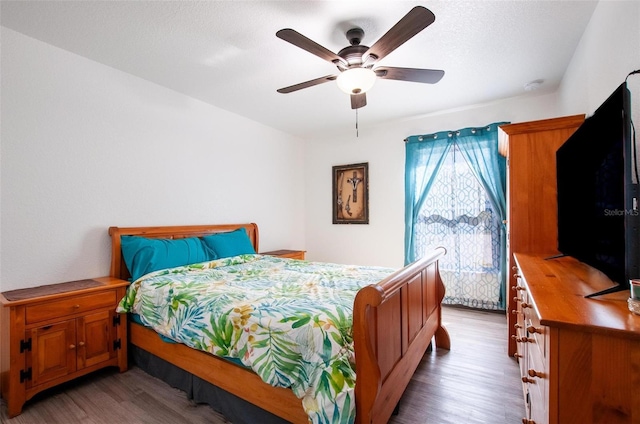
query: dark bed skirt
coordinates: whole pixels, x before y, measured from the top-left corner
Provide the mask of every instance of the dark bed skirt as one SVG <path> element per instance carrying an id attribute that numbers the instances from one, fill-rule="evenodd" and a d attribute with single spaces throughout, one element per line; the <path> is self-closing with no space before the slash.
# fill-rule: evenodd
<path id="1" fill-rule="evenodd" d="M 129 349 L 131 362 L 147 373 L 162 380 L 171 386 L 185 392 L 188 398 L 197 403 L 208 404 L 211 408 L 225 416 L 227 420 L 234 424 L 284 424 L 288 422 L 226 391 L 221 389 L 202 379 L 136 346 L 130 344 Z M 251 386 L 246 388 L 251 391 Z"/>

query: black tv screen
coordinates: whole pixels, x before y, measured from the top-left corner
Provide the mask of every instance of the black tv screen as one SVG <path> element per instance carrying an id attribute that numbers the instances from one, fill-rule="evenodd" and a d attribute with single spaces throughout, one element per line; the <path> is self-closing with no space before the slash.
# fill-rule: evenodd
<path id="1" fill-rule="evenodd" d="M 630 94 L 624 82 L 576 131 L 556 152 L 558 216 L 558 249 L 562 254 L 571 256 L 599 270 L 609 277 L 617 285 L 601 292 L 590 294 L 589 297 L 629 288 L 629 279 L 640 278 L 640 238 L 638 202 L 638 168 L 630 117 Z"/>

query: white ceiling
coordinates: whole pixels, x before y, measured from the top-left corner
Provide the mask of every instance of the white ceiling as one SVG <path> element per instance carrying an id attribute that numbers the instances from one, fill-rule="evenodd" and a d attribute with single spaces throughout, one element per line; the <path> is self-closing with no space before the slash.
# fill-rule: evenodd
<path id="1" fill-rule="evenodd" d="M 330 82 L 288 94 L 277 93 L 276 89 L 335 73 L 335 66 L 276 37 L 276 30 L 291 27 L 334 53 L 349 45 L 344 32 L 357 25 L 366 31 L 362 44 L 370 46 L 417 4 L 424 5 L 436 15 L 435 22 L 380 61 L 381 65 L 445 70 L 445 77 L 436 85 L 379 79 L 367 95 L 368 105 L 357 112 L 360 125 L 369 125 L 489 102 L 504 98 L 533 94 L 523 89 L 526 83 L 538 79 L 545 80 L 539 90 L 555 91 L 598 1 L 487 1 L 320 1 L 1 1 L 0 5 L 1 23 L 8 28 L 297 136 L 314 137 L 326 131 L 353 131 L 355 118 L 348 96 Z"/>

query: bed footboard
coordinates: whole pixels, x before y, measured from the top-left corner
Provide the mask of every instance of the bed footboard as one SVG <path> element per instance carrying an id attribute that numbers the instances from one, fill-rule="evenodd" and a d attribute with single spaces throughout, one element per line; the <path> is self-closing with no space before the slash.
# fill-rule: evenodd
<path id="1" fill-rule="evenodd" d="M 445 249 L 440 247 L 435 249 L 420 260 L 400 270 L 381 282 L 361 289 L 354 300 L 353 331 L 356 356 L 356 396 L 357 402 L 356 423 L 387 423 L 429 345 L 434 337 L 437 347 L 450 349 L 450 341 L 448 333 L 441 323 L 441 302 L 444 297 L 444 287 L 438 271 L 438 259 L 446 253 Z"/>

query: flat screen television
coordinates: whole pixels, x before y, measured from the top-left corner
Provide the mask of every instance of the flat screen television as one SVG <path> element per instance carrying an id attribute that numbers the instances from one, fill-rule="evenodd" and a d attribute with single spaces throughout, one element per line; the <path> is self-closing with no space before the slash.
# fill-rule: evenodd
<path id="1" fill-rule="evenodd" d="M 638 207 L 639 190 L 637 153 L 631 119 L 630 94 L 625 82 L 594 112 L 556 152 L 558 217 L 558 250 L 564 255 L 570 256 L 597 269 L 606 275 L 616 284 L 612 287 L 586 296 L 590 297 L 629 289 L 629 280 L 640 278 L 640 213 Z"/>

